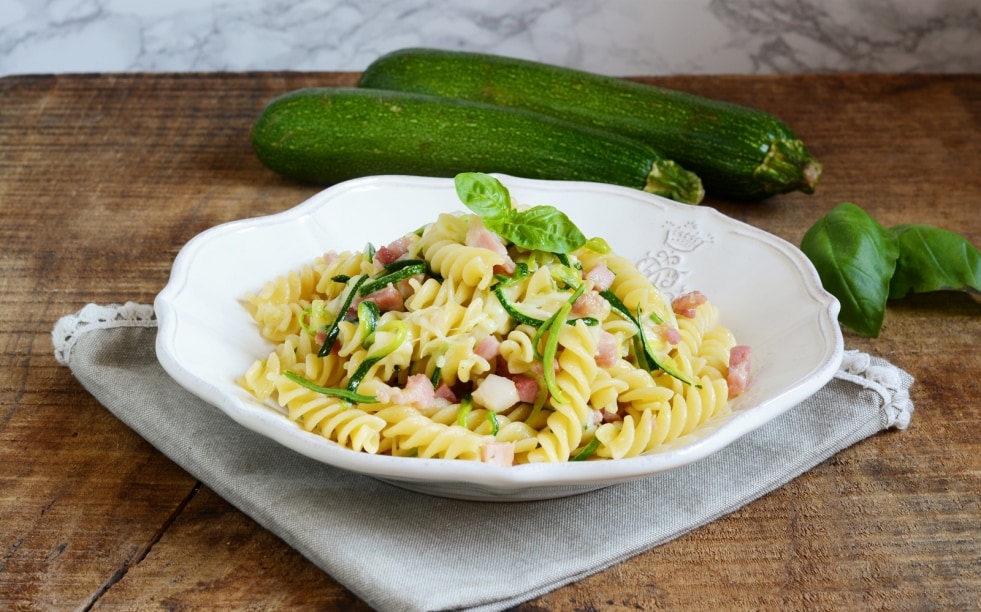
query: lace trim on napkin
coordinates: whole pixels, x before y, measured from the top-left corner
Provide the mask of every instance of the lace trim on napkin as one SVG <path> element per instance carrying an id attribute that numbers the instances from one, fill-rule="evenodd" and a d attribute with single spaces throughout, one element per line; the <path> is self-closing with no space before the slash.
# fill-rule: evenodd
<path id="1" fill-rule="evenodd" d="M 882 413 L 885 418 L 885 427 L 903 430 L 909 426 L 914 407 L 909 395 L 908 389 L 903 388 L 900 371 L 897 367 L 887 363 L 881 365 L 873 364 L 871 355 L 855 350 L 846 350 L 841 365 L 834 377 L 847 380 L 879 394 L 883 403 Z"/>
<path id="2" fill-rule="evenodd" d="M 156 327 L 157 323 L 152 305 L 129 302 L 121 305 L 106 305 L 89 304 L 75 314 L 62 317 L 53 328 L 52 337 L 57 361 L 61 364 L 67 366 L 76 340 L 81 333 L 94 329 L 102 329 L 122 327 Z"/>

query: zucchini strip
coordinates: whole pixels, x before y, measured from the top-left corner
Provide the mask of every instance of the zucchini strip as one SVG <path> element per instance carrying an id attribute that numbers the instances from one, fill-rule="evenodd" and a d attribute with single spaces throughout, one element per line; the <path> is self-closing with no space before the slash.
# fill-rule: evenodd
<path id="1" fill-rule="evenodd" d="M 290 371 L 286 371 L 282 374 L 290 380 L 312 391 L 326 395 L 338 397 L 348 402 L 355 403 L 375 403 L 378 401 L 375 397 L 359 394 L 346 389 L 329 388 L 318 385 L 294 372 Z"/>
<path id="2" fill-rule="evenodd" d="M 458 426 L 465 427 L 467 426 L 467 417 L 472 409 L 472 400 L 470 396 L 466 395 L 461 399 L 460 406 L 457 413 L 456 423 Z"/>
<path id="3" fill-rule="evenodd" d="M 543 331 L 548 331 L 544 350 L 542 355 L 543 373 L 545 384 L 554 401 L 561 404 L 565 404 L 567 400 L 558 387 L 555 378 L 555 361 L 561 327 L 565 324 L 574 303 L 585 292 L 585 285 L 580 285 L 572 295 L 540 329 L 533 344 L 537 346 Z"/>
<path id="4" fill-rule="evenodd" d="M 386 345 L 373 353 L 369 353 L 351 376 L 347 385 L 347 389 L 352 392 L 356 392 L 362 381 L 374 365 L 379 361 L 399 348 L 408 335 L 408 326 L 404 321 L 398 320 L 391 320 L 379 327 L 377 331 L 395 331 L 395 337 Z"/>
<path id="5" fill-rule="evenodd" d="M 496 413 L 489 410 L 486 414 L 486 420 L 490 422 L 492 427 L 491 434 L 495 436 L 499 433 L 499 421 Z"/>
<path id="6" fill-rule="evenodd" d="M 596 450 L 600 444 L 600 439 L 594 436 L 586 446 L 581 450 L 570 458 L 570 461 L 582 461 L 588 459 Z"/>
<path id="7" fill-rule="evenodd" d="M 362 348 L 368 348 L 371 344 L 373 337 L 380 315 L 380 310 L 377 304 L 369 300 L 361 302 L 358 306 L 358 312 L 359 330 L 362 336 Z"/>
<path id="8" fill-rule="evenodd" d="M 640 349 L 637 353 L 638 365 L 650 371 L 656 367 L 671 376 L 685 383 L 701 388 L 700 384 L 691 377 L 679 370 L 676 363 L 667 355 L 657 356 L 650 347 L 642 321 L 642 316 L 639 308 L 635 316 L 612 291 L 608 289 L 599 293 L 611 304 L 613 309 L 636 326 L 638 331 L 635 343 L 639 337 Z"/>
<path id="9" fill-rule="evenodd" d="M 328 355 L 339 333 L 339 323 L 345 317 L 347 312 L 350 308 L 354 298 L 360 288 L 367 280 L 368 276 L 360 276 L 348 293 L 334 320 L 325 332 L 325 339 L 317 354 L 318 357 L 324 357 Z"/>
<path id="10" fill-rule="evenodd" d="M 363 297 L 375 292 L 389 285 L 418 274 L 425 274 L 429 272 L 429 266 L 427 262 L 423 261 L 421 263 L 417 262 L 411 263 L 401 267 L 395 268 L 394 271 L 389 271 L 386 267 L 386 273 L 374 278 L 370 282 L 366 282 L 359 290 L 359 295 Z"/>

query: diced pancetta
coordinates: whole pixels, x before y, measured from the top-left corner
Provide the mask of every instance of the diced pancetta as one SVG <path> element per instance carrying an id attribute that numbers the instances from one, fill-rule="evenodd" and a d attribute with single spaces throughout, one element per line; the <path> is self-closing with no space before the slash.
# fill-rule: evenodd
<path id="1" fill-rule="evenodd" d="M 477 342 L 474 348 L 474 353 L 479 356 L 488 361 L 498 355 L 501 343 L 494 335 L 488 335 Z"/>
<path id="2" fill-rule="evenodd" d="M 501 237 L 487 229 L 478 218 L 474 218 L 469 227 L 464 241 L 467 246 L 482 248 L 490 250 L 495 253 L 501 255 L 507 255 L 507 250 L 503 240 Z"/>
<path id="3" fill-rule="evenodd" d="M 580 296 L 573 305 L 571 310 L 572 314 L 581 317 L 592 316 L 597 317 L 604 314 L 608 302 L 596 291 L 589 291 Z"/>
<path id="4" fill-rule="evenodd" d="M 401 279 L 394 284 L 396 289 L 402 296 L 405 301 L 416 293 L 412 281 L 416 281 L 420 286 L 425 280 L 425 274 L 418 274 L 410 277 Z"/>
<path id="5" fill-rule="evenodd" d="M 516 270 L 516 265 L 509 255 L 504 255 L 504 261 L 501 263 L 494 266 L 493 269 L 496 274 L 502 274 L 506 276 L 512 276 Z"/>
<path id="6" fill-rule="evenodd" d="M 519 401 L 527 403 L 534 403 L 537 399 L 540 392 L 540 387 L 538 382 L 534 377 L 522 374 L 511 376 L 510 378 L 515 385 L 518 393 Z"/>
<path id="7" fill-rule="evenodd" d="M 604 409 L 600 412 L 602 412 L 602 419 L 604 423 L 608 423 L 622 421 L 623 417 L 619 413 Z"/>
<path id="8" fill-rule="evenodd" d="M 513 274 L 516 269 L 516 265 L 509 255 L 505 244 L 501 237 L 487 229 L 479 219 L 472 220 L 465 239 L 465 244 L 469 246 L 487 249 L 500 256 L 503 257 L 503 262 L 494 266 L 494 271 L 509 276 Z"/>
<path id="9" fill-rule="evenodd" d="M 458 403 L 459 399 L 453 389 L 445 381 L 441 381 L 437 386 L 434 392 L 436 398 L 443 399 L 451 403 Z"/>
<path id="10" fill-rule="evenodd" d="M 595 266 L 584 275 L 585 279 L 593 282 L 593 288 L 597 291 L 603 291 L 609 289 L 615 279 L 615 275 L 606 265 L 601 263 Z"/>
<path id="11" fill-rule="evenodd" d="M 691 318 L 695 318 L 695 311 L 697 307 L 707 302 L 707 297 L 699 291 L 691 291 L 675 298 L 671 303 L 672 309 L 677 315 Z"/>
<path id="12" fill-rule="evenodd" d="M 424 374 L 416 374 L 409 377 L 404 388 L 390 387 L 383 387 L 376 392 L 376 398 L 382 402 L 414 407 L 421 410 L 432 407 L 436 396 L 432 381 Z"/>
<path id="13" fill-rule="evenodd" d="M 612 334 L 604 330 L 600 332 L 597 344 L 597 351 L 594 357 L 595 362 L 599 367 L 608 368 L 616 364 L 619 357 L 619 352 L 616 337 Z"/>
<path id="14" fill-rule="evenodd" d="M 680 332 L 677 328 L 667 325 L 661 325 L 659 328 L 664 341 L 672 345 L 677 345 L 682 340 Z"/>
<path id="15" fill-rule="evenodd" d="M 591 430 L 595 428 L 604 423 L 604 411 L 597 409 L 595 410 L 590 410 L 589 421 L 586 427 Z"/>
<path id="16" fill-rule="evenodd" d="M 356 309 L 357 305 L 363 301 L 371 301 L 378 305 L 380 311 L 384 312 L 391 311 L 400 311 L 404 310 L 404 299 L 402 295 L 393 285 L 390 284 L 385 287 L 366 296 L 358 298 L 352 303 L 352 309 Z"/>
<path id="17" fill-rule="evenodd" d="M 514 444 L 511 442 L 486 442 L 481 447 L 481 461 L 488 464 L 506 467 L 512 467 L 514 460 Z"/>
<path id="18" fill-rule="evenodd" d="M 744 392 L 748 388 L 750 379 L 751 359 L 751 347 L 743 345 L 736 345 L 730 350 L 729 365 L 727 377 L 727 381 L 730 399 L 738 396 Z"/>
<path id="19" fill-rule="evenodd" d="M 380 265 L 384 266 L 396 261 L 407 253 L 411 245 L 416 238 L 410 234 L 402 237 L 385 246 L 380 247 L 374 254 L 374 262 Z"/>

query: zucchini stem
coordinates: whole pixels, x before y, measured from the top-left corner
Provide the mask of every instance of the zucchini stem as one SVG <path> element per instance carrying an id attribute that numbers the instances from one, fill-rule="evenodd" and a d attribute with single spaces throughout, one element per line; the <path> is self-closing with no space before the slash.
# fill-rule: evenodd
<path id="1" fill-rule="evenodd" d="M 806 149 L 802 141 L 798 139 L 779 139 L 772 142 L 764 159 L 753 172 L 753 176 L 763 187 L 768 194 L 773 195 L 798 190 L 809 194 L 814 192 L 823 170 L 822 166 Z"/>
<path id="2" fill-rule="evenodd" d="M 665 159 L 653 162 L 643 187 L 644 191 L 665 197 L 682 203 L 697 204 L 703 200 L 705 192 L 701 179 L 695 174 L 683 168 L 674 161 Z"/>

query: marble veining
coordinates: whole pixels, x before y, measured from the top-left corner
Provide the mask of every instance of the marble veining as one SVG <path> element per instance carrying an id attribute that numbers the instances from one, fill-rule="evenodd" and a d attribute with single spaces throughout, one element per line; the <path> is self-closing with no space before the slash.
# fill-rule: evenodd
<path id="1" fill-rule="evenodd" d="M 711 0 L 709 9 L 730 31 L 742 34 L 746 43 L 743 48 L 752 65 L 749 72 L 784 73 L 823 71 L 897 72 L 976 72 L 981 70 L 981 2 L 971 1 L 839 0 L 828 2 L 802 2 L 798 0 Z"/>
<path id="2" fill-rule="evenodd" d="M 981 3 L 976 0 L 475 0 L 454 4 L 422 0 L 241 0 L 233 3 L 226 0 L 0 0 L 0 74 L 139 71 L 361 70 L 378 55 L 400 47 L 421 46 L 481 51 L 527 58 L 613 75 L 649 74 L 784 73 L 843 71 L 886 72 L 981 72 Z"/>

